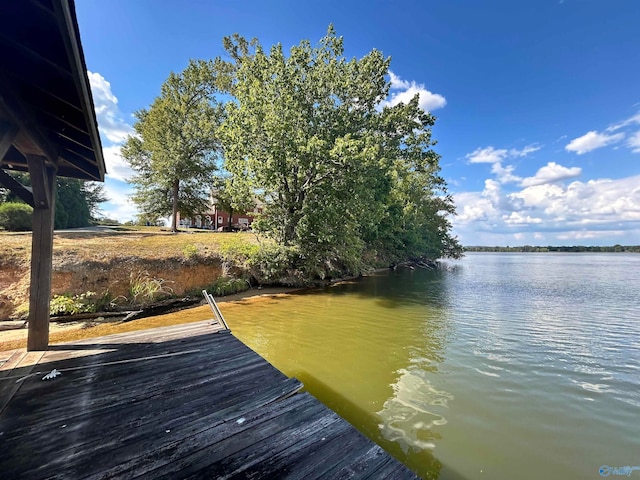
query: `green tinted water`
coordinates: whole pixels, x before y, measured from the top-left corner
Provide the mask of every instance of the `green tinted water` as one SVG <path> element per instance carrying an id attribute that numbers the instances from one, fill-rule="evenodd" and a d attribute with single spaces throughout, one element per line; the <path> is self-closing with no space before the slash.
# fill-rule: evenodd
<path id="1" fill-rule="evenodd" d="M 311 393 L 425 478 L 458 479 L 600 478 L 599 466 L 640 465 L 640 319 L 638 296 L 640 289 L 640 256 L 594 255 L 471 254 L 448 272 L 413 271 L 389 272 L 320 290 L 222 309 L 234 334 L 289 376 L 299 378 Z"/>

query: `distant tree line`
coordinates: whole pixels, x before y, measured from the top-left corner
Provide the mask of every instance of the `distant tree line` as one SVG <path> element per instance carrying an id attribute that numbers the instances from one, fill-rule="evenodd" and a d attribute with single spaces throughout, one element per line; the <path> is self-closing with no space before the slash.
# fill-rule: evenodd
<path id="1" fill-rule="evenodd" d="M 464 252 L 552 252 L 586 252 L 597 253 L 601 252 L 606 253 L 620 253 L 624 252 L 631 253 L 640 253 L 640 245 L 632 246 L 626 246 L 618 244 L 611 246 L 532 246 L 528 245 L 522 246 L 497 246 L 493 247 L 487 246 L 464 246 Z"/>
<path id="2" fill-rule="evenodd" d="M 406 103 L 388 106 L 390 60 L 375 49 L 359 59 L 345 59 L 342 39 L 331 27 L 316 47 L 306 40 L 284 52 L 281 44 L 264 49 L 256 39 L 249 41 L 237 34 L 223 39 L 227 55 L 210 60 L 192 60 L 183 72 L 171 74 L 150 107 L 136 112 L 135 133 L 122 148 L 122 155 L 136 173 L 131 180 L 135 190 L 133 199 L 144 217 L 172 215 L 172 231 L 177 230 L 177 213 L 188 216 L 205 212 L 211 190 L 228 211 L 245 211 L 251 199 L 258 199 L 265 207 L 254 223 L 254 229 L 283 248 L 272 257 L 282 258 L 314 277 L 332 276 L 335 271 L 354 274 L 380 260 L 391 262 L 413 257 L 459 257 L 463 250 L 451 232 L 449 217 L 455 213 L 454 202 L 440 173 L 439 156 L 433 149 L 436 142 L 430 133 L 436 118 L 420 108 L 418 95 Z"/>

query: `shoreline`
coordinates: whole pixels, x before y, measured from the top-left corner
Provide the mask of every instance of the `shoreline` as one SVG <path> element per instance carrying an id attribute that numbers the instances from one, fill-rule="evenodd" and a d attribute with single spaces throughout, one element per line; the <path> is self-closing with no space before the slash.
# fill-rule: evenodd
<path id="1" fill-rule="evenodd" d="M 113 334 L 164 326 L 195 322 L 209 318 L 213 319 L 213 315 L 208 305 L 204 302 L 204 305 L 197 305 L 175 312 L 152 316 L 126 322 L 119 321 L 111 322 L 97 322 L 89 320 L 83 320 L 64 322 L 50 322 L 50 336 L 49 343 L 53 344 L 84 339 Z M 243 304 L 247 302 L 254 302 L 276 297 L 283 297 L 307 289 L 298 287 L 267 287 L 259 289 L 251 289 L 215 299 L 221 307 L 226 304 Z M 28 328 L 20 328 L 0 331 L 0 351 L 5 351 L 26 348 Z"/>

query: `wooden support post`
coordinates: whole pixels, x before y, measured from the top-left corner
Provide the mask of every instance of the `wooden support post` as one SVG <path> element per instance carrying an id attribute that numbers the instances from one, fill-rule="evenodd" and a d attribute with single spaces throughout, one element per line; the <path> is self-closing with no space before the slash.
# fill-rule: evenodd
<path id="1" fill-rule="evenodd" d="M 56 169 L 46 165 L 46 157 L 27 155 L 30 175 L 32 183 L 34 200 L 32 243 L 30 292 L 29 309 L 27 350 L 47 350 L 49 341 L 49 325 L 52 267 L 53 236 L 55 201 Z"/>

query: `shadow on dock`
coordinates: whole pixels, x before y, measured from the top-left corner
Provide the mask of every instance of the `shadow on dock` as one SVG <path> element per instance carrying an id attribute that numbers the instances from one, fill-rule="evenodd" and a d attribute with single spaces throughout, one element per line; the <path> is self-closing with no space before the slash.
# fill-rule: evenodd
<path id="1" fill-rule="evenodd" d="M 216 333 L 208 321 L 109 336 L 52 347 L 46 353 L 17 351 L 0 367 L 0 433 L 2 440 L 0 467 L 3 478 L 112 478 L 131 477 L 154 478 L 416 478 L 414 474 L 308 393 L 297 393 L 303 385 L 298 380 L 288 378 L 226 331 Z"/>

